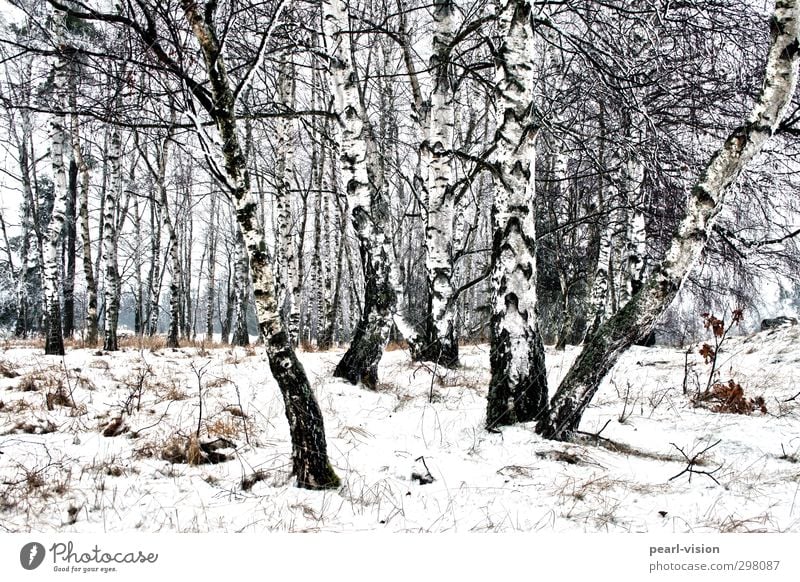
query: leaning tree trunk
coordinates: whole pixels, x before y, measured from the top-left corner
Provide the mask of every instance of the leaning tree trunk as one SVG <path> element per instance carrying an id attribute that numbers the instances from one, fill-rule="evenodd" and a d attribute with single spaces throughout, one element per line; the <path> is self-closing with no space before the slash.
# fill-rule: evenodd
<path id="1" fill-rule="evenodd" d="M 497 145 L 493 216 L 491 352 L 490 356 L 491 378 L 488 396 L 486 425 L 489 429 L 500 425 L 533 420 L 545 409 L 547 400 L 547 379 L 542 341 L 538 328 L 536 304 L 535 215 L 532 207 L 533 195 L 536 126 L 533 117 L 533 70 L 534 40 L 531 22 L 531 3 L 526 0 L 510 0 L 501 4 L 499 11 L 499 25 L 503 43 L 496 58 L 497 116 Z"/>
<path id="2" fill-rule="evenodd" d="M 770 25 L 772 40 L 765 70 L 765 78 L 759 98 L 746 122 L 733 130 L 720 149 L 713 155 L 690 193 L 686 215 L 677 228 L 665 257 L 656 268 L 643 288 L 615 315 L 608 320 L 589 341 L 561 383 L 550 404 L 550 410 L 537 424 L 537 432 L 548 439 L 567 440 L 577 430 L 583 413 L 605 377 L 623 352 L 637 340 L 649 333 L 657 320 L 672 302 L 705 246 L 715 218 L 723 208 L 727 190 L 751 159 L 755 156 L 774 133 L 784 116 L 795 89 L 800 51 L 800 0 L 778 0 Z"/>
<path id="3" fill-rule="evenodd" d="M 57 40 L 59 53 L 53 66 L 54 96 L 61 112 L 52 114 L 50 118 L 52 131 L 51 154 L 53 170 L 54 202 L 44 247 L 43 281 L 44 285 L 46 332 L 45 345 L 45 355 L 64 355 L 59 288 L 61 284 L 59 257 L 60 241 L 65 222 L 67 191 L 64 151 L 67 136 L 66 127 L 66 117 L 63 112 L 67 110 L 66 78 L 67 61 L 63 54 L 64 49 L 63 38 L 65 30 L 65 13 L 59 10 L 54 10 L 52 23 L 54 34 Z"/>
<path id="4" fill-rule="evenodd" d="M 385 200 L 381 199 L 382 188 L 374 168 L 369 167 L 370 131 L 360 100 L 351 58 L 348 15 L 343 0 L 323 0 L 323 27 L 330 61 L 328 80 L 334 100 L 334 113 L 340 126 L 340 166 L 354 228 L 358 240 L 365 280 L 364 306 L 350 346 L 334 371 L 334 376 L 343 378 L 354 384 L 360 381 L 367 387 L 374 389 L 378 381 L 378 365 L 388 340 L 397 301 L 392 279 L 392 254 L 390 242 L 385 231 Z"/>
<path id="5" fill-rule="evenodd" d="M 246 152 L 241 147 L 235 115 L 237 94 L 231 88 L 213 21 L 214 11 L 210 3 L 201 14 L 193 0 L 182 0 L 182 7 L 202 51 L 210 87 L 211 99 L 205 93 L 195 92 L 214 122 L 222 144 L 225 183 L 236 208 L 236 215 L 248 252 L 260 332 L 265 345 L 272 373 L 282 393 L 291 434 L 293 471 L 299 487 L 314 489 L 338 488 L 340 481 L 329 462 L 322 414 L 305 372 L 296 355 L 288 334 L 282 324 L 275 294 L 274 277 L 263 234 L 258 225 L 258 203 L 251 190 Z M 272 24 L 279 18 L 277 13 Z"/>

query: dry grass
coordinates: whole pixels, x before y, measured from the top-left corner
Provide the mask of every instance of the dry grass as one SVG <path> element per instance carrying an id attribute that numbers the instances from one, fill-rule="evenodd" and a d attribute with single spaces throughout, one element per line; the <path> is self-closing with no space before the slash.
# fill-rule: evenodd
<path id="1" fill-rule="evenodd" d="M 65 392 L 63 385 L 60 381 L 57 389 L 53 392 L 48 392 L 45 396 L 45 403 L 48 411 L 53 411 L 56 406 L 63 407 L 75 408 L 75 404 L 71 396 Z"/>
<path id="2" fill-rule="evenodd" d="M 230 417 L 228 418 L 219 418 L 206 424 L 206 432 L 211 437 L 224 437 L 230 439 L 240 438 L 241 432 L 241 423 Z"/>
<path id="3" fill-rule="evenodd" d="M 406 340 L 400 340 L 398 341 L 390 341 L 387 345 L 384 351 L 389 352 L 400 350 L 405 350 L 409 349 Z"/>
<path id="4" fill-rule="evenodd" d="M 58 366 L 53 366 L 41 369 L 22 376 L 20 381 L 15 389 L 21 392 L 45 391 L 54 392 L 63 389 L 63 370 Z"/>
<path id="5" fill-rule="evenodd" d="M 40 435 L 53 433 L 59 430 L 59 427 L 49 419 L 37 419 L 39 418 L 28 421 L 19 421 L 8 431 L 3 434 L 5 435 L 18 434 L 35 434 Z"/>
<path id="6" fill-rule="evenodd" d="M 0 360 L 0 377 L 9 378 L 15 378 L 20 375 L 13 369 L 12 365 L 6 362 Z"/>
<path id="7" fill-rule="evenodd" d="M 200 447 L 199 441 L 195 435 L 191 435 L 185 448 L 185 458 L 187 464 L 195 466 L 201 464 L 203 461 L 202 451 Z"/>
<path id="8" fill-rule="evenodd" d="M 156 395 L 161 399 L 171 401 L 180 401 L 188 399 L 189 396 L 185 390 L 176 383 L 175 379 L 170 379 L 170 383 L 168 385 L 162 384 L 157 384 L 154 388 Z"/>

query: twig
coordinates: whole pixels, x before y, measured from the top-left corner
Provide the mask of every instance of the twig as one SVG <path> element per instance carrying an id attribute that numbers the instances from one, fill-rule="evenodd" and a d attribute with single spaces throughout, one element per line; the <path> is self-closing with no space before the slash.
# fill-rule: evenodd
<path id="1" fill-rule="evenodd" d="M 581 434 L 595 439 L 595 444 L 598 444 L 599 440 L 602 440 L 611 442 L 610 439 L 605 438 L 600 436 L 601 434 L 606 428 L 610 423 L 612 419 L 608 419 L 601 429 L 594 433 L 583 431 L 576 431 L 577 434 Z"/>
<path id="2" fill-rule="evenodd" d="M 429 403 L 433 403 L 434 391 L 434 384 L 436 376 L 438 369 L 438 356 L 433 370 L 430 386 L 429 393 Z"/>
<path id="3" fill-rule="evenodd" d="M 800 391 L 793 396 L 781 402 L 790 402 L 796 400 L 799 396 L 800 398 Z"/>
<path id="4" fill-rule="evenodd" d="M 248 445 L 250 444 L 249 429 L 248 431 L 247 419 L 244 415 L 244 409 L 242 405 L 241 397 L 239 388 L 238 384 L 234 383 L 234 387 L 236 392 L 238 402 L 240 411 L 242 411 L 243 416 L 242 417 L 242 422 L 246 441 Z"/>
<path id="5" fill-rule="evenodd" d="M 690 474 L 688 479 L 690 483 L 693 474 L 705 475 L 709 477 L 718 485 L 720 484 L 713 474 L 720 470 L 722 465 L 711 471 L 700 470 L 696 470 L 695 467 L 700 457 L 705 453 L 720 443 L 721 438 L 714 443 L 710 445 L 698 453 L 694 454 L 691 458 L 679 447 L 674 443 L 669 443 L 674 447 L 682 454 L 687 463 L 687 467 L 677 474 L 669 479 L 670 482 L 686 473 Z"/>
<path id="6" fill-rule="evenodd" d="M 199 408 L 199 414 L 196 432 L 196 437 L 199 439 L 201 431 L 201 426 L 203 414 L 203 401 L 202 397 L 203 385 L 202 379 L 205 374 L 205 369 L 211 364 L 211 359 L 198 368 L 193 360 L 191 363 L 191 367 L 197 378 L 198 384 Z"/>
<path id="7" fill-rule="evenodd" d="M 685 357 L 684 372 L 682 390 L 683 388 L 683 394 L 685 397 L 688 393 L 688 360 L 689 354 L 693 351 L 690 349 L 685 352 Z"/>

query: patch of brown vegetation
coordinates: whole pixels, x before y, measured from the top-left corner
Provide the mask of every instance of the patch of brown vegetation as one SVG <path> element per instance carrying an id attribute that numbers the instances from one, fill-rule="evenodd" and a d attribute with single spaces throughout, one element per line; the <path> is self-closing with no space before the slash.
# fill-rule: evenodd
<path id="1" fill-rule="evenodd" d="M 705 408 L 713 412 L 749 415 L 757 411 L 766 414 L 767 408 L 763 397 L 747 398 L 741 385 L 732 379 L 727 384 L 719 382 L 714 384 L 708 389 L 695 395 L 692 400 L 694 406 Z"/>
<path id="2" fill-rule="evenodd" d="M 6 378 L 15 378 L 19 376 L 19 375 L 8 363 L 0 361 L 0 376 Z"/>

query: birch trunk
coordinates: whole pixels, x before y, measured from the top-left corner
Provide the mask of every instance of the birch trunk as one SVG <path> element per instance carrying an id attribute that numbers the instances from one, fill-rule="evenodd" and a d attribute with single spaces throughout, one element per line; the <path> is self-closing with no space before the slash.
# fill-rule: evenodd
<path id="1" fill-rule="evenodd" d="M 614 239 L 612 214 L 608 208 L 614 200 L 613 193 L 614 187 L 612 178 L 610 187 L 606 185 L 607 176 L 600 174 L 597 196 L 597 210 L 601 215 L 598 224 L 598 253 L 595 265 L 586 320 L 586 329 L 584 333 L 584 342 L 591 338 L 610 315 L 611 294 L 612 260 Z M 605 166 L 607 162 L 606 147 L 607 132 L 605 120 L 605 108 L 601 103 L 599 115 L 600 132 L 598 157 L 600 166 Z"/>
<path id="2" fill-rule="evenodd" d="M 208 263 L 206 297 L 206 307 L 205 338 L 207 342 L 213 342 L 213 322 L 216 282 L 216 271 L 217 219 L 216 196 L 212 191 L 210 205 L 209 223 L 208 227 L 207 236 L 208 255 L 207 259 Z"/>
<path id="3" fill-rule="evenodd" d="M 227 188 L 236 207 L 236 215 L 248 252 L 260 332 L 265 345 L 272 373 L 282 393 L 291 434 L 293 471 L 299 487 L 314 489 L 338 488 L 340 481 L 328 459 L 322 414 L 303 368 L 296 356 L 290 339 L 282 324 L 275 294 L 274 278 L 263 234 L 258 227 L 258 203 L 251 190 L 246 154 L 240 144 L 235 115 L 236 97 L 230 85 L 224 60 L 213 23 L 213 5 L 207 4 L 202 16 L 193 0 L 182 0 L 182 8 L 202 51 L 213 103 L 208 105 L 207 112 L 215 123 L 220 140 Z"/>
<path id="4" fill-rule="evenodd" d="M 588 342 L 563 380 L 551 401 L 549 411 L 537 424 L 537 432 L 548 439 L 567 440 L 577 430 L 583 413 L 596 392 L 602 380 L 623 353 L 638 339 L 646 335 L 673 300 L 706 245 L 715 218 L 723 207 L 727 190 L 749 162 L 775 132 L 786 112 L 797 83 L 800 21 L 800 0 L 778 0 L 770 24 L 772 40 L 765 68 L 765 78 L 759 98 L 746 122 L 733 130 L 719 150 L 711 157 L 689 195 L 686 216 L 677 227 L 664 260 L 658 265 L 645 285 L 619 312 L 606 322 Z"/>
<path id="5" fill-rule="evenodd" d="M 62 112 L 50 115 L 51 137 L 51 155 L 53 171 L 54 201 L 52 213 L 45 238 L 43 272 L 46 334 L 45 341 L 45 355 L 64 355 L 64 344 L 62 330 L 60 295 L 61 280 L 59 259 L 60 243 L 65 221 L 67 192 L 64 150 L 67 136 L 66 127 L 66 117 Z M 65 33 L 65 13 L 59 10 L 53 10 L 52 28 L 58 47 L 58 55 L 53 66 L 54 96 L 60 112 L 67 111 L 67 70 L 68 64 L 63 52 L 66 48 L 63 37 Z"/>
<path id="6" fill-rule="evenodd" d="M 70 161 L 68 166 L 67 195 L 65 217 L 65 225 L 63 255 L 65 262 L 63 276 L 63 307 L 62 316 L 64 337 L 70 338 L 74 335 L 75 327 L 75 294 L 76 248 L 76 225 L 78 182 L 78 167 L 74 155 L 74 150 L 70 147 Z M 65 143 L 63 147 L 67 149 L 69 144 Z"/>
<path id="7" fill-rule="evenodd" d="M 22 119 L 21 128 L 22 135 L 18 137 L 18 156 L 23 192 L 22 212 L 21 271 L 16 290 L 17 296 L 17 319 L 14 332 L 15 337 L 25 337 L 30 330 L 32 324 L 30 310 L 32 304 L 30 297 L 32 290 L 32 275 L 41 263 L 37 259 L 42 256 L 41 238 L 38 234 L 36 203 L 32 186 L 30 160 L 28 153 L 29 144 L 32 138 L 32 126 L 30 118 L 30 112 L 24 110 L 19 113 Z"/>
<path id="8" fill-rule="evenodd" d="M 147 309 L 148 328 L 147 332 L 150 337 L 154 336 L 158 330 L 158 323 L 160 312 L 160 299 L 163 268 L 161 264 L 161 228 L 160 203 L 159 198 L 154 196 L 150 201 L 149 205 L 151 238 L 150 249 L 150 266 L 148 271 L 147 280 L 149 303 Z M 157 183 L 154 188 L 158 190 Z M 156 193 L 160 196 L 160 190 Z"/>
<path id="9" fill-rule="evenodd" d="M 645 217 L 643 209 L 642 187 L 644 168 L 640 161 L 634 157 L 630 157 L 625 163 L 623 169 L 623 188 L 627 206 L 630 210 L 626 231 L 623 259 L 620 271 L 619 293 L 620 297 L 618 308 L 622 308 L 642 287 L 646 279 L 648 263 L 647 254 L 647 238 Z"/>
<path id="10" fill-rule="evenodd" d="M 122 187 L 121 150 L 121 139 L 119 131 L 115 126 L 111 133 L 111 141 L 108 156 L 108 162 L 110 166 L 110 184 L 106 191 L 103 215 L 103 243 L 102 251 L 105 274 L 104 289 L 105 302 L 104 351 L 114 351 L 118 350 L 117 333 L 117 325 L 119 310 L 119 296 L 117 292 L 119 281 L 117 258 L 117 237 L 116 233 L 117 219 L 117 207 L 121 194 Z"/>
<path id="11" fill-rule="evenodd" d="M 134 265 L 134 281 L 133 285 L 134 307 L 134 333 L 138 336 L 142 336 L 144 332 L 144 304 L 145 300 L 144 293 L 144 282 L 142 276 L 143 260 L 143 245 L 142 224 L 139 201 L 139 196 L 133 197 L 133 214 L 132 218 L 134 231 L 134 249 L 135 255 L 133 259 Z"/>
<path id="12" fill-rule="evenodd" d="M 235 304 L 233 318 L 233 337 L 231 343 L 238 346 L 246 346 L 250 343 L 247 322 L 247 308 L 249 295 L 247 250 L 244 239 L 240 230 L 237 225 L 236 245 L 235 248 L 234 281 L 234 288 Z"/>
<path id="13" fill-rule="evenodd" d="M 501 425 L 534 420 L 545 410 L 547 401 L 547 379 L 542 340 L 538 329 L 536 301 L 535 217 L 532 206 L 535 169 L 535 138 L 538 130 L 533 119 L 533 74 L 534 42 L 530 1 L 525 0 L 510 0 L 499 3 L 498 16 L 502 45 L 496 58 L 497 140 L 493 217 L 491 350 L 490 357 L 491 378 L 487 400 L 487 427 L 491 429 Z"/>
<path id="14" fill-rule="evenodd" d="M 191 291 L 192 261 L 194 215 L 191 210 L 192 175 L 187 171 L 179 190 L 180 204 L 173 227 L 181 227 L 179 232 L 180 266 L 179 288 L 180 322 L 181 336 L 186 340 L 194 340 L 194 321 L 193 303 Z"/>
<path id="15" fill-rule="evenodd" d="M 336 256 L 336 264 L 335 269 L 331 266 L 327 272 L 324 309 L 325 317 L 325 326 L 320 338 L 320 349 L 330 349 L 336 339 L 336 323 L 339 316 L 341 302 L 343 271 L 347 243 L 346 236 L 347 222 L 343 212 L 338 212 L 338 193 L 336 176 L 336 164 L 330 164 L 330 181 L 323 181 L 323 187 L 328 193 L 327 199 L 328 203 L 326 212 L 328 219 L 326 223 L 326 236 L 328 240 L 327 253 L 331 260 Z M 339 229 L 338 238 L 333 229 L 337 216 Z"/>
<path id="16" fill-rule="evenodd" d="M 611 219 L 605 224 L 601 225 L 598 256 L 591 291 L 585 336 L 585 341 L 592 337 L 603 323 L 608 319 L 610 308 L 610 300 L 609 296 L 610 288 L 609 282 L 611 275 L 611 266 L 613 242 Z"/>
<path id="17" fill-rule="evenodd" d="M 454 221 L 453 178 L 453 140 L 455 120 L 454 94 L 450 76 L 449 55 L 456 28 L 454 3 L 450 0 L 435 0 L 434 5 L 434 33 L 430 66 L 434 74 L 434 84 L 430 99 L 430 110 L 428 117 L 427 137 L 421 148 L 425 153 L 421 155 L 423 178 L 427 173 L 427 210 L 425 236 L 426 265 L 430 312 L 426 327 L 426 340 L 417 353 L 417 359 L 432 361 L 449 368 L 458 365 L 458 344 L 455 334 L 455 307 L 453 282 L 453 225 Z"/>
<path id="18" fill-rule="evenodd" d="M 81 176 L 79 215 L 83 261 L 83 271 L 86 287 L 87 298 L 86 309 L 86 344 L 91 347 L 96 346 L 98 340 L 97 283 L 94 274 L 92 259 L 91 236 L 89 224 L 89 218 L 88 197 L 90 181 L 89 169 L 82 152 L 80 142 L 80 136 L 77 116 L 73 111 L 72 118 L 72 145 L 79 172 Z"/>
<path id="19" fill-rule="evenodd" d="M 552 203 L 556 226 L 567 225 L 571 218 L 571 198 L 568 185 L 567 166 L 567 157 L 562 153 L 555 153 L 552 159 L 552 174 L 554 183 Z M 564 350 L 572 330 L 574 318 L 570 305 L 570 299 L 571 283 L 565 256 L 563 261 L 556 260 L 555 267 L 558 273 L 561 307 L 560 322 L 555 343 L 555 350 Z M 563 234 L 556 233 L 556 251 L 561 253 L 565 243 Z M 574 237 L 565 244 L 575 243 Z"/>
<path id="20" fill-rule="evenodd" d="M 277 123 L 278 141 L 276 156 L 276 185 L 275 198 L 277 210 L 277 226 L 279 237 L 276 249 L 279 265 L 278 277 L 279 305 L 285 300 L 288 304 L 288 332 L 294 345 L 298 345 L 298 337 L 300 313 L 299 296 L 300 276 L 298 262 L 298 251 L 292 232 L 292 213 L 291 182 L 294 170 L 293 162 L 294 154 L 294 122 L 292 117 L 287 115 L 280 118 Z M 291 54 L 284 54 L 281 61 L 278 82 L 278 102 L 287 112 L 294 108 L 294 65 Z"/>
<path id="21" fill-rule="evenodd" d="M 77 77 L 79 73 L 78 65 L 72 61 L 68 68 L 69 77 L 68 84 L 69 90 L 70 130 L 70 159 L 68 177 L 68 191 L 67 208 L 65 220 L 66 226 L 64 254 L 66 258 L 66 265 L 64 275 L 64 290 L 63 331 L 65 337 L 73 337 L 75 328 L 75 302 L 74 291 L 75 287 L 76 253 L 79 194 L 79 176 L 81 176 L 80 152 L 74 146 L 78 129 L 77 106 Z"/>
<path id="22" fill-rule="evenodd" d="M 170 348 L 178 348 L 180 343 L 181 291 L 180 285 L 181 271 L 181 262 L 178 235 L 170 208 L 167 192 L 166 179 L 166 171 L 169 155 L 169 149 L 173 131 L 169 130 L 161 143 L 158 153 L 158 159 L 155 177 L 161 216 L 169 238 L 168 243 L 168 252 L 170 260 L 170 318 L 166 342 L 166 346 Z M 157 328 L 158 312 L 158 305 L 155 305 L 151 318 L 151 329 Z"/>
<path id="23" fill-rule="evenodd" d="M 354 228 L 358 239 L 365 281 L 365 296 L 363 309 L 350 346 L 334 371 L 334 375 L 355 384 L 361 381 L 367 388 L 374 389 L 378 381 L 378 365 L 388 340 L 397 299 L 392 280 L 392 249 L 385 230 L 385 201 L 381 200 L 382 176 L 376 176 L 369 162 L 377 154 L 369 134 L 370 130 L 361 104 L 352 63 L 348 13 L 342 0 L 322 0 L 323 28 L 330 62 L 328 80 L 334 100 L 333 110 L 340 127 L 340 168 Z"/>
<path id="24" fill-rule="evenodd" d="M 326 270 L 328 266 L 327 248 L 323 234 L 323 225 L 329 218 L 324 213 L 326 206 L 322 187 L 325 158 L 325 148 L 319 141 L 319 135 L 316 119 L 312 123 L 312 163 L 311 193 L 314 197 L 314 227 L 313 252 L 311 264 L 311 282 L 308 287 L 314 294 L 313 301 L 309 296 L 308 305 L 307 329 L 312 331 L 313 340 L 319 345 L 319 341 L 324 325 L 324 305 L 326 289 Z M 310 306 L 313 302 L 316 325 L 312 328 L 312 316 Z M 316 105 L 316 94 L 311 99 Z"/>

